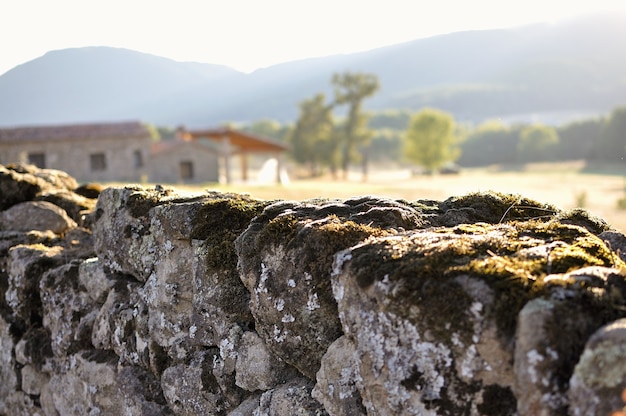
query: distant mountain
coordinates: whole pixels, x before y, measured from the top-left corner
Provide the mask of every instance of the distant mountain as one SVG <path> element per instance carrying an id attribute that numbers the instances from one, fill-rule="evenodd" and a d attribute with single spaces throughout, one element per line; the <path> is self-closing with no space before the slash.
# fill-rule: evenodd
<path id="1" fill-rule="evenodd" d="M 553 121 L 576 115 L 593 115 L 605 113 L 616 106 L 626 104 L 626 55 L 622 52 L 626 37 L 626 15 L 589 17 L 554 25 L 535 25 L 511 29 L 460 32 L 407 42 L 366 52 L 290 62 L 244 74 L 223 66 L 180 62 L 128 50 L 103 47 L 84 48 L 55 51 L 13 69 L 0 77 L 0 125 L 14 125 L 122 119 L 138 119 L 161 125 L 209 126 L 228 121 L 247 121 L 265 118 L 287 121 L 297 118 L 297 103 L 321 91 L 331 94 L 330 79 L 333 73 L 344 71 L 359 71 L 378 74 L 382 89 L 365 104 L 368 109 L 376 110 L 398 108 L 416 110 L 425 106 L 437 107 L 453 113 L 458 120 L 479 122 L 487 118 L 518 119 L 530 118 Z"/>

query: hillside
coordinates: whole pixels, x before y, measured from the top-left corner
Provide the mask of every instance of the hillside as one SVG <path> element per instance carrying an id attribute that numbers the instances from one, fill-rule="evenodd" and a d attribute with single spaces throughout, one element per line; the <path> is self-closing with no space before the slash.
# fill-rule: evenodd
<path id="1" fill-rule="evenodd" d="M 333 73 L 348 70 L 374 73 L 379 76 L 382 88 L 367 104 L 369 109 L 438 107 L 451 112 L 460 120 L 478 122 L 486 118 L 523 119 L 533 115 L 546 121 L 605 113 L 615 106 L 626 104 L 626 57 L 622 50 L 626 35 L 626 16 L 596 16 L 554 25 L 538 25 L 509 29 L 461 32 L 426 38 L 360 53 L 311 59 L 282 64 L 244 74 L 223 66 L 180 62 L 128 50 L 103 47 L 69 49 L 52 52 L 15 68 L 0 77 L 0 125 L 11 125 L 138 118 L 156 124 L 203 126 L 229 121 L 244 121 L 266 118 L 288 121 L 297 117 L 297 103 L 319 91 L 330 93 L 329 80 Z"/>

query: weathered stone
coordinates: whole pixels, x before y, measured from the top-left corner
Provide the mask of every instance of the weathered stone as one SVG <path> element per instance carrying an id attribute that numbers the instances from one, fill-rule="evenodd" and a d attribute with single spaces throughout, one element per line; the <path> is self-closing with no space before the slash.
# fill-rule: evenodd
<path id="1" fill-rule="evenodd" d="M 21 370 L 21 388 L 26 394 L 39 396 L 41 393 L 43 385 L 44 386 L 48 383 L 49 379 L 49 374 L 39 371 L 32 366 L 26 364 Z"/>
<path id="2" fill-rule="evenodd" d="M 587 340 L 601 326 L 624 315 L 620 303 L 624 301 L 623 294 L 626 289 L 626 272 L 615 269 L 595 266 L 580 269 L 560 275 L 548 275 L 544 279 L 549 296 L 532 300 L 520 311 L 516 336 L 515 357 L 516 382 L 514 391 L 518 399 L 518 411 L 522 414 L 554 415 L 566 413 L 568 406 L 568 389 L 577 359 L 582 354 Z"/>
<path id="3" fill-rule="evenodd" d="M 30 231 L 26 232 L 22 231 L 0 231 L 0 256 L 4 257 L 8 255 L 8 250 L 12 247 L 20 245 L 33 245 L 40 244 L 48 246 L 53 245 L 55 241 L 58 241 L 58 236 L 48 229 L 47 231 Z"/>
<path id="4" fill-rule="evenodd" d="M 312 397 L 321 403 L 330 415 L 337 416 L 366 415 L 366 410 L 363 406 L 361 397 L 356 385 L 358 377 L 357 361 L 355 357 L 356 350 L 354 345 L 346 336 L 342 336 L 330 345 L 322 360 L 320 369 L 317 374 L 317 382 L 312 392 Z"/>
<path id="5" fill-rule="evenodd" d="M 4 398 L 4 402 L 6 403 L 6 408 L 10 410 L 8 414 L 12 415 L 25 416 L 41 416 L 40 409 L 35 403 L 34 398 L 21 391 L 14 391 Z"/>
<path id="6" fill-rule="evenodd" d="M 246 399 L 236 408 L 229 413 L 228 412 L 228 416 L 255 416 L 260 414 L 258 412 L 261 394 L 257 393 L 252 395 Z"/>
<path id="7" fill-rule="evenodd" d="M 579 283 L 574 273 L 560 279 L 547 273 L 566 272 L 590 265 L 612 266 L 615 258 L 599 239 L 582 228 L 552 222 L 533 224 L 494 225 L 480 224 L 459 226 L 449 229 L 416 231 L 403 235 L 374 239 L 337 254 L 333 287 L 344 332 L 356 345 L 360 381 L 357 385 L 369 412 L 404 414 L 514 414 L 516 397 L 521 403 L 520 414 L 541 414 L 525 392 L 545 382 L 540 378 L 522 376 L 517 365 L 527 358 L 532 361 L 536 352 L 545 359 L 553 349 L 557 355 L 551 369 L 558 377 L 548 381 L 551 411 L 560 412 L 563 389 L 573 369 L 571 357 L 582 351 L 581 341 L 607 317 L 623 314 L 609 298 L 591 302 L 586 291 L 577 290 Z M 578 300 L 561 304 L 558 317 L 573 316 L 564 322 L 549 321 L 553 328 L 535 353 L 515 336 L 518 312 L 533 297 L 540 303 L 565 294 Z M 522 312 L 519 319 L 523 334 L 525 325 L 537 331 L 538 319 L 528 319 Z M 624 277 L 614 274 L 609 285 L 620 293 L 624 291 Z M 601 318 L 581 319 L 586 312 L 584 305 L 593 305 Z M 512 344 L 515 344 L 515 378 L 509 363 L 513 355 Z M 558 340 L 562 330 L 575 340 Z M 528 362 L 520 365 L 527 372 L 535 368 Z"/>
<path id="8" fill-rule="evenodd" d="M 241 279 L 251 295 L 250 307 L 255 320 L 255 328 L 272 352 L 313 380 L 319 368 L 322 355 L 330 344 L 341 335 L 341 327 L 337 315 L 337 307 L 331 291 L 330 282 L 333 255 L 338 251 L 351 246 L 371 236 L 389 234 L 399 229 L 416 228 L 424 224 L 418 212 L 409 206 L 395 201 L 364 197 L 343 202 L 317 200 L 300 203 L 282 202 L 267 207 L 260 216 L 254 219 L 248 228 L 236 241 Z"/>
<path id="9" fill-rule="evenodd" d="M 258 390 L 268 390 L 286 382 L 288 380 L 297 376 L 297 372 L 283 361 L 272 354 L 257 334 L 253 332 L 245 332 L 237 349 L 236 374 L 236 385 L 251 392 Z"/>
<path id="10" fill-rule="evenodd" d="M 83 225 L 87 214 L 94 210 L 96 205 L 96 199 L 87 198 L 69 190 L 55 190 L 42 193 L 35 199 L 38 200 L 48 202 L 53 204 L 63 209 L 72 220 L 78 224 Z"/>
<path id="11" fill-rule="evenodd" d="M 33 200 L 42 190 L 50 188 L 50 184 L 44 180 L 27 173 L 21 173 L 15 170 L 15 168 L 10 168 L 0 165 L 0 211 L 5 210 L 10 207 L 21 202 Z"/>
<path id="12" fill-rule="evenodd" d="M 605 231 L 599 234 L 598 237 L 603 240 L 608 247 L 615 253 L 619 256 L 622 261 L 626 261 L 626 235 L 620 232 L 612 230 L 608 230 L 610 231 Z"/>
<path id="13" fill-rule="evenodd" d="M 28 164 L 11 164 L 7 166 L 7 168 L 22 174 L 29 174 L 35 177 L 43 180 L 53 186 L 54 188 L 66 190 L 72 190 L 78 187 L 77 181 L 70 175 L 63 171 L 54 169 L 46 169 L 38 168 L 37 166 Z"/>
<path id="14" fill-rule="evenodd" d="M 301 378 L 292 380 L 271 390 L 265 392 L 261 395 L 258 408 L 254 410 L 254 415 L 280 416 L 285 415 L 310 416 L 323 416 L 328 414 L 324 409 L 321 404 L 311 397 L 311 391 L 313 387 L 313 383 L 309 380 Z"/>
<path id="15" fill-rule="evenodd" d="M 17 204 L 6 210 L 0 213 L 0 228 L 4 230 L 21 231 L 44 231 L 49 230 L 57 234 L 62 234 L 77 226 L 76 222 L 70 218 L 63 209 L 49 202 L 43 201 L 28 201 Z"/>
<path id="16" fill-rule="evenodd" d="M 50 333 L 48 329 L 34 326 L 36 327 L 30 327 L 15 346 L 15 358 L 18 363 L 25 365 L 32 365 L 35 369 L 40 370 L 53 355 L 52 351 Z"/>
<path id="17" fill-rule="evenodd" d="M 100 262 L 97 258 L 93 257 L 82 262 L 79 267 L 79 280 L 93 301 L 102 304 L 105 302 L 109 291 L 117 281 L 113 277 L 106 274 L 103 269 Z"/>
<path id="18" fill-rule="evenodd" d="M 55 356 L 64 357 L 78 351 L 91 348 L 91 334 L 94 320 L 98 311 L 97 305 L 82 286 L 78 277 L 79 273 L 80 259 L 47 271 L 43 276 L 40 282 L 40 293 L 43 310 L 43 326 L 50 330 L 52 342 L 52 350 Z"/>
<path id="19" fill-rule="evenodd" d="M 624 236 L 582 210 L 565 211 L 511 194 L 479 193 L 437 201 L 393 201 L 364 196 L 344 201 L 264 202 L 237 195 L 210 193 L 189 196 L 158 188 L 128 187 L 103 191 L 96 210 L 85 224 L 93 224 L 94 233 L 80 226 L 62 233 L 27 231 L 0 231 L 0 414 L 90 414 L 343 415 L 362 414 L 575 415 L 618 410 L 624 381 L 621 327 L 595 332 L 603 325 L 626 316 L 626 265 L 621 258 Z M 55 173 L 20 166 L 0 171 L 0 177 L 24 191 L 15 203 L 46 199 L 73 210 L 72 184 Z"/>
<path id="20" fill-rule="evenodd" d="M 124 398 L 124 408 L 127 415 L 150 416 L 173 415 L 167 404 L 161 388 L 159 380 L 151 373 L 139 367 L 133 366 L 121 368 L 117 375 L 116 381 Z"/>
<path id="21" fill-rule="evenodd" d="M 244 397 L 243 390 L 233 396 L 232 387 L 225 385 L 224 380 L 217 377 L 213 374 L 214 361 L 219 359 L 219 349 L 209 349 L 202 351 L 196 352 L 188 364 L 181 364 L 170 367 L 163 372 L 161 383 L 164 395 L 170 408 L 177 414 L 188 414 L 221 415 L 236 407 Z"/>
<path id="22" fill-rule="evenodd" d="M 148 324 L 148 308 L 140 293 L 140 285 L 135 281 L 118 276 L 114 286 L 108 293 L 106 300 L 99 310 L 95 319 L 91 336 L 92 345 L 99 349 L 112 349 L 120 358 L 121 362 L 134 365 L 139 365 L 150 368 L 150 338 Z"/>
<path id="23" fill-rule="evenodd" d="M 96 350 L 90 350 L 74 354 L 68 357 L 69 367 L 66 372 L 53 374 L 49 382 L 46 395 L 42 394 L 41 399 L 47 401 L 41 405 L 47 409 L 54 409 L 60 415 L 124 415 L 124 397 L 116 382 L 117 368 L 117 357 L 112 353 Z"/>
<path id="24" fill-rule="evenodd" d="M 9 414 L 9 409 L 6 401 L 2 399 L 8 397 L 12 392 L 16 391 L 18 384 L 17 376 L 14 370 L 15 366 L 15 361 L 13 357 L 13 353 L 14 343 L 13 338 L 10 333 L 10 328 L 8 323 L 0 316 L 0 400 L 0 414 Z"/>
<path id="25" fill-rule="evenodd" d="M 570 407 L 569 414 L 573 416 L 594 415 L 608 415 L 624 406 L 622 393 L 626 388 L 626 319 L 620 319 L 601 328 L 588 340 L 584 350 L 575 368 L 574 373 L 570 381 L 568 395 Z"/>
<path id="26" fill-rule="evenodd" d="M 28 246 L 20 245 L 9 250 L 8 257 L 8 289 L 6 293 L 6 300 L 15 315 L 27 322 L 36 322 L 42 319 L 41 301 L 39 294 L 39 282 L 43 274 L 48 270 L 56 267 L 63 263 L 62 255 L 63 249 L 57 246 L 51 247 L 40 245 L 34 245 Z"/>

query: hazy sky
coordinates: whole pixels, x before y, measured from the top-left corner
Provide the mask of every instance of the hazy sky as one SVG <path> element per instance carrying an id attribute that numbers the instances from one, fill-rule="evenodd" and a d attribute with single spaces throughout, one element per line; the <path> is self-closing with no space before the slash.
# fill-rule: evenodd
<path id="1" fill-rule="evenodd" d="M 0 74 L 20 64 L 36 58 L 51 50 L 88 46 L 105 46 L 122 47 L 178 60 L 222 64 L 247 72 L 277 63 L 310 57 L 361 51 L 424 37 L 463 30 L 518 26 L 535 22 L 553 22 L 583 14 L 602 11 L 626 11 L 626 0 L 355 0 L 106 0 L 2 0 L 0 4 Z"/>

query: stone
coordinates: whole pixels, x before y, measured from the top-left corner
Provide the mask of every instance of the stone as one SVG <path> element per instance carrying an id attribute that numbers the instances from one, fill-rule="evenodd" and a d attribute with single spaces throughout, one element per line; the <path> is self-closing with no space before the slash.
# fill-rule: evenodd
<path id="1" fill-rule="evenodd" d="M 605 320 L 623 313 L 610 296 L 580 289 L 583 277 L 593 273 L 603 293 L 624 293 L 624 275 L 616 271 L 604 273 L 616 260 L 603 242 L 584 228 L 549 221 L 545 223 L 517 224 L 473 224 L 444 229 L 411 231 L 401 235 L 375 238 L 337 254 L 333 273 L 333 288 L 344 332 L 356 347 L 358 388 L 368 412 L 403 414 L 516 414 L 558 414 L 562 409 L 566 384 L 573 369 L 571 358 L 580 353 L 587 336 Z M 540 319 L 527 311 L 542 302 L 554 305 L 559 314 Z M 546 374 L 539 374 L 538 362 L 546 363 Z M 585 266 L 605 266 L 590 271 Z M 551 328 L 543 335 L 537 328 Z"/>
<path id="2" fill-rule="evenodd" d="M 522 414 L 562 414 L 569 408 L 568 391 L 576 362 L 583 352 L 587 341 L 599 327 L 624 315 L 615 306 L 622 302 L 622 294 L 626 288 L 626 273 L 622 270 L 606 267 L 592 266 L 557 275 L 549 275 L 544 278 L 549 296 L 529 301 L 520 312 L 516 338 L 515 359 L 516 386 L 514 390 L 518 400 L 518 411 Z"/>
<path id="3" fill-rule="evenodd" d="M 301 378 L 292 380 L 271 390 L 266 391 L 260 396 L 258 408 L 254 411 L 253 415 L 283 416 L 281 415 L 314 416 L 323 416 L 328 415 L 320 403 L 315 400 L 311 397 L 311 391 L 313 387 L 313 383 L 309 380 Z"/>
<path id="4" fill-rule="evenodd" d="M 43 319 L 39 289 L 39 282 L 45 272 L 49 269 L 57 267 L 63 263 L 62 254 L 63 250 L 60 246 L 49 247 L 38 245 L 19 245 L 10 249 L 8 255 L 8 288 L 5 296 L 7 303 L 16 317 L 27 322 L 34 322 Z"/>
<path id="5" fill-rule="evenodd" d="M 19 173 L 32 175 L 37 178 L 41 179 L 50 184 L 53 188 L 67 190 L 71 190 L 76 189 L 78 185 L 76 180 L 70 175 L 63 171 L 54 169 L 46 169 L 38 168 L 37 166 L 28 164 L 11 164 L 6 166 L 7 168 Z"/>
<path id="6" fill-rule="evenodd" d="M 119 370 L 116 378 L 116 382 L 124 399 L 124 408 L 127 415 L 149 416 L 174 415 L 168 406 L 160 386 L 160 381 L 150 372 L 136 366 L 126 366 Z"/>
<path id="7" fill-rule="evenodd" d="M 357 387 L 358 373 L 355 347 L 347 336 L 341 336 L 330 345 L 322 359 L 321 367 L 316 376 L 317 383 L 312 391 L 312 397 L 322 404 L 329 414 L 335 416 L 366 415 L 366 410 L 362 403 L 362 399 Z"/>
<path id="8" fill-rule="evenodd" d="M 100 304 L 104 303 L 107 297 L 109 290 L 113 287 L 116 282 L 115 278 L 106 274 L 103 269 L 101 264 L 97 257 L 91 257 L 82 262 L 79 266 L 79 281 L 93 301 Z"/>
<path id="9" fill-rule="evenodd" d="M 125 414 L 124 403 L 124 397 L 116 381 L 117 371 L 117 358 L 114 354 L 99 350 L 87 350 L 68 356 L 69 366 L 66 371 L 53 374 L 48 385 L 46 394 L 41 396 L 43 408 L 54 409 L 59 415 L 118 415 Z"/>
<path id="10" fill-rule="evenodd" d="M 35 200 L 49 202 L 63 209 L 73 221 L 82 226 L 85 224 L 85 218 L 89 213 L 95 209 L 96 203 L 96 199 L 87 198 L 69 190 L 55 190 L 41 193 Z"/>
<path id="11" fill-rule="evenodd" d="M 0 165 L 0 211 L 5 210 L 16 204 L 27 201 L 33 200 L 42 190 L 51 188 L 51 184 L 42 179 L 27 173 L 21 173 L 15 168 Z"/>
<path id="12" fill-rule="evenodd" d="M 215 361 L 219 356 L 219 350 L 214 349 L 195 352 L 188 364 L 181 364 L 169 367 L 162 373 L 161 382 L 163 392 L 169 406 L 175 414 L 188 414 L 221 415 L 238 406 L 245 396 L 243 391 L 239 389 L 238 394 L 230 389 L 236 386 L 224 384 L 224 380 L 215 376 L 213 370 Z"/>
<path id="13" fill-rule="evenodd" d="M 15 360 L 12 353 L 14 348 L 14 340 L 10 333 L 10 326 L 0 315 L 0 398 L 6 398 L 12 393 L 17 390 L 18 382 L 16 374 L 13 370 L 15 366 Z M 8 414 L 9 408 L 5 400 L 0 399 L 0 414 Z"/>
<path id="14" fill-rule="evenodd" d="M 0 194 L 2 216 L 16 204 L 48 201 L 80 216 L 83 223 L 56 235 L 53 231 L 0 231 L 0 414 L 275 415 L 379 415 L 383 414 L 552 415 L 608 414 L 624 405 L 619 398 L 624 386 L 623 320 L 626 316 L 626 265 L 623 259 L 623 235 L 583 210 L 565 211 L 516 195 L 487 192 L 449 198 L 444 201 L 397 201 L 367 196 L 345 200 L 259 201 L 248 196 L 211 192 L 184 194 L 158 186 L 152 189 L 135 186 L 102 189 L 95 211 L 73 193 L 75 184 L 57 172 L 42 171 L 33 166 L 0 167 L 0 189 L 15 189 L 16 196 Z"/>
<path id="15" fill-rule="evenodd" d="M 98 310 L 98 306 L 80 284 L 78 276 L 81 260 L 75 260 L 71 262 L 45 272 L 39 284 L 43 315 L 43 326 L 49 330 L 52 342 L 51 347 L 55 356 L 62 357 L 83 350 L 91 348 L 91 337 L 92 329 Z"/>
<path id="16" fill-rule="evenodd" d="M 626 261 L 626 236 L 622 233 L 617 231 L 611 230 L 602 232 L 597 236 L 602 239 L 609 248 L 619 256 L 622 261 Z"/>
<path id="17" fill-rule="evenodd" d="M 136 281 L 120 276 L 114 280 L 114 286 L 109 290 L 105 301 L 99 309 L 95 318 L 91 335 L 91 343 L 95 348 L 107 350 L 113 350 L 123 363 L 150 368 L 151 364 L 151 355 L 153 351 L 150 347 L 151 341 L 149 333 L 148 308 L 141 295 L 140 286 Z"/>
<path id="18" fill-rule="evenodd" d="M 423 219 L 416 210 L 409 206 L 396 201 L 365 197 L 342 201 L 315 200 L 300 202 L 280 202 L 267 207 L 236 240 L 237 253 L 240 260 L 238 264 L 242 281 L 250 293 L 250 308 L 255 320 L 255 329 L 272 352 L 313 380 L 319 368 L 323 354 L 330 344 L 341 335 L 341 327 L 337 314 L 337 307 L 331 291 L 330 282 L 333 255 L 338 251 L 351 246 L 371 236 L 394 233 L 397 229 L 416 228 L 423 225 Z"/>
<path id="19" fill-rule="evenodd" d="M 49 230 L 56 234 L 62 234 L 78 226 L 75 221 L 71 219 L 63 209 L 49 202 L 43 201 L 28 201 L 17 204 L 6 210 L 0 213 L 0 226 L 2 230 L 17 231 L 44 231 Z"/>
<path id="20" fill-rule="evenodd" d="M 569 414 L 573 416 L 610 414 L 624 407 L 623 393 L 626 389 L 626 368 L 624 364 L 626 360 L 626 319 L 619 319 L 600 328 L 590 337 L 570 379 L 568 395 L 570 406 Z"/>
<path id="21" fill-rule="evenodd" d="M 53 356 L 50 333 L 47 328 L 33 326 L 28 329 L 15 346 L 15 360 L 22 365 L 31 365 L 38 371 L 44 367 Z"/>
<path id="22" fill-rule="evenodd" d="M 21 369 L 21 388 L 26 394 L 31 395 L 40 396 L 42 389 L 42 387 L 48 383 L 49 377 L 47 373 L 44 373 L 37 370 L 32 366 L 27 365 Z"/>
<path id="23" fill-rule="evenodd" d="M 283 361 L 272 354 L 257 334 L 253 332 L 245 332 L 237 348 L 236 373 L 236 385 L 251 392 L 259 390 L 269 390 L 297 376 L 297 372 Z"/>

